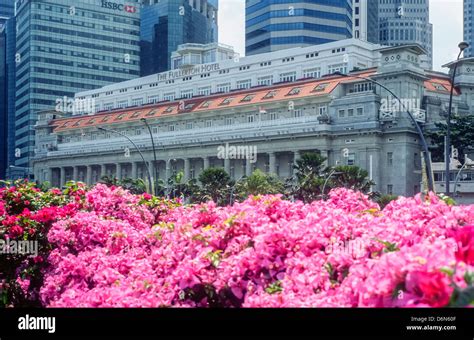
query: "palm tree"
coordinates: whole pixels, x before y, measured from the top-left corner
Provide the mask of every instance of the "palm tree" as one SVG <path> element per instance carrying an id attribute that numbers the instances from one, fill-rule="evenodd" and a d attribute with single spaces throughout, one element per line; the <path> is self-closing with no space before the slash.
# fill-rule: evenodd
<path id="1" fill-rule="evenodd" d="M 338 187 L 342 187 L 366 193 L 370 191 L 371 186 L 375 184 L 373 181 L 369 180 L 367 171 L 357 166 L 351 165 L 343 165 L 334 167 L 334 174 L 329 180 L 329 187 L 334 188 Z"/>
<path id="2" fill-rule="evenodd" d="M 300 159 L 297 160 L 294 166 L 295 174 L 295 178 L 293 178 L 293 185 L 290 191 L 294 198 L 299 199 L 305 202 L 310 202 L 320 198 L 325 179 L 323 175 L 324 171 L 324 163 L 326 158 L 314 152 L 303 153 Z"/>
<path id="3" fill-rule="evenodd" d="M 201 201 L 212 200 L 220 205 L 225 205 L 228 201 L 230 190 L 233 184 L 234 184 L 229 175 L 223 168 L 212 168 L 205 169 L 199 176 L 199 181 L 201 184 L 201 190 L 199 194 L 199 198 Z"/>

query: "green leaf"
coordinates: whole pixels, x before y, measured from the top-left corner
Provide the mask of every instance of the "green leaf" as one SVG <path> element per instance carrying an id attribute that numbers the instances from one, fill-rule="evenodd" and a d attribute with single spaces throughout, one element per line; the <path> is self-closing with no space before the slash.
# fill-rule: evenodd
<path id="1" fill-rule="evenodd" d="M 469 285 L 473 285 L 474 279 L 474 272 L 472 273 L 471 273 L 467 271 L 466 270 L 464 277 L 465 282 Z"/>
<path id="2" fill-rule="evenodd" d="M 454 270 L 450 268 L 446 267 L 442 267 L 444 268 L 440 268 L 440 270 L 441 272 L 446 274 L 451 277 L 454 275 Z"/>
<path id="3" fill-rule="evenodd" d="M 456 299 L 455 299 L 453 307 L 465 307 L 474 304 L 474 286 L 470 286 L 465 289 L 459 291 L 459 292 Z"/>
<path id="4" fill-rule="evenodd" d="M 283 287 L 281 285 L 281 281 L 277 280 L 269 285 L 265 290 L 267 293 L 271 294 L 278 293 L 283 291 Z"/>
<path id="5" fill-rule="evenodd" d="M 391 243 L 387 241 L 384 241 L 376 238 L 373 240 L 375 240 L 380 243 L 381 243 L 386 246 L 385 247 L 383 251 L 384 253 L 391 252 L 399 251 L 400 250 L 397 245 L 396 243 Z"/>

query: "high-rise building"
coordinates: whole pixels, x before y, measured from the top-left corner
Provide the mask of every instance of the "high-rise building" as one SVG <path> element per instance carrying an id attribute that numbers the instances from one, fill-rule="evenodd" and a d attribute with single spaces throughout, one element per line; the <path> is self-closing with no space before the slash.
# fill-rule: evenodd
<path id="1" fill-rule="evenodd" d="M 251 55 L 296 47 L 322 44 L 352 37 L 352 0 L 263 0 L 246 0 L 246 55 Z"/>
<path id="2" fill-rule="evenodd" d="M 5 36 L 4 27 L 0 25 L 0 179 L 4 179 L 5 177 L 7 162 L 7 126 L 8 122 L 7 117 L 7 92 L 6 69 L 6 38 Z"/>
<path id="3" fill-rule="evenodd" d="M 7 172 L 7 178 L 10 178 L 15 171 L 14 165 L 15 163 L 15 106 L 16 90 L 15 86 L 16 82 L 16 18 L 12 17 L 6 21 L 4 33 L 5 33 L 5 55 L 6 95 L 5 97 L 6 101 L 5 113 L 7 122 L 6 146 L 7 150 L 7 160 L 6 164 Z M 11 165 L 14 168 L 10 168 Z"/>
<path id="4" fill-rule="evenodd" d="M 178 45 L 188 43 L 209 44 L 207 43 L 217 42 L 217 0 L 200 0 L 196 1 L 182 0 L 150 0 L 145 2 L 141 12 L 141 75 L 145 76 L 165 71 L 171 69 L 171 64 L 170 60 L 172 52 L 177 50 Z"/>
<path id="5" fill-rule="evenodd" d="M 69 0 L 25 0 L 17 2 L 16 14 L 17 26 L 15 128 L 15 169 L 23 169 L 25 175 L 31 174 L 30 159 L 33 155 L 35 135 L 34 128 L 38 112 L 54 109 L 71 114 L 75 113 L 74 94 L 79 91 L 101 87 L 108 84 L 139 77 L 140 4 L 141 0 L 115 0 L 111 1 Z M 86 110 L 93 111 L 93 107 Z"/>
<path id="6" fill-rule="evenodd" d="M 353 0 L 353 37 L 355 38 L 374 43 L 378 43 L 379 40 L 378 5 L 379 0 Z"/>
<path id="7" fill-rule="evenodd" d="M 473 29 L 474 29 L 473 25 L 474 21 L 474 0 L 464 0 L 464 40 L 470 44 L 469 48 L 464 51 L 464 57 L 470 57 L 474 56 L 474 46 L 473 48 L 474 40 Z"/>
<path id="8" fill-rule="evenodd" d="M 426 50 L 427 55 L 422 57 L 424 67 L 432 69 L 432 34 L 433 28 L 429 21 L 429 0 L 393 0 L 389 1 L 379 1 L 379 43 L 383 45 L 394 46 L 409 44 L 418 44 Z"/>
<path id="9" fill-rule="evenodd" d="M 7 19 L 13 16 L 14 14 L 14 10 L 15 0 L 2 0 L 0 3 L 0 27 L 4 25 Z"/>

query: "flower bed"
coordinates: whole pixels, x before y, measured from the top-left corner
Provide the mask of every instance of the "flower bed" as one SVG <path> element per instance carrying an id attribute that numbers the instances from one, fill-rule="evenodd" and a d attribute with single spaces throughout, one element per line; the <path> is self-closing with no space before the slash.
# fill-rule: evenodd
<path id="1" fill-rule="evenodd" d="M 146 195 L 133 195 L 123 189 L 98 185 L 87 192 L 61 193 L 61 204 L 41 208 L 32 215 L 45 219 L 40 224 L 48 230 L 45 254 L 49 254 L 41 268 L 41 284 L 34 291 L 20 280 L 17 284 L 31 295 L 37 296 L 41 305 L 51 307 L 395 307 L 412 307 L 467 306 L 473 302 L 474 252 L 474 206 L 450 206 L 435 196 L 397 199 L 382 210 L 364 195 L 345 189 L 332 190 L 329 199 L 308 204 L 286 201 L 277 196 L 256 196 L 228 207 L 218 207 L 212 202 L 193 206 L 170 202 Z M 0 210 L 11 209 L 2 196 Z M 19 233 L 12 230 L 13 222 L 8 222 L 7 230 L 14 236 Z M 13 217 L 8 214 L 0 219 L 3 225 Z M 54 218 L 47 218 L 49 209 L 55 209 Z"/>

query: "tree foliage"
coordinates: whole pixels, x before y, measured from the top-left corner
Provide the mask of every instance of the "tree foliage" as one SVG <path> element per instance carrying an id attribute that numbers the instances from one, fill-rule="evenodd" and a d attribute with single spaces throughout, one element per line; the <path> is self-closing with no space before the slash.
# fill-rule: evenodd
<path id="1" fill-rule="evenodd" d="M 459 158 L 462 163 L 464 160 L 464 155 L 473 150 L 474 132 L 474 114 L 468 115 L 457 115 L 453 117 L 451 124 L 451 145 L 459 150 Z M 436 123 L 437 130 L 426 135 L 431 139 L 432 146 L 431 148 L 432 160 L 440 162 L 444 161 L 445 138 L 447 129 L 447 123 Z"/>
<path id="2" fill-rule="evenodd" d="M 283 183 L 276 175 L 272 174 L 267 174 L 258 169 L 257 168 L 249 177 L 245 177 L 236 183 L 235 189 L 238 199 L 245 200 L 249 195 L 253 195 L 276 194 L 283 193 L 285 188 Z"/>

